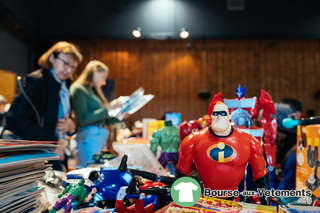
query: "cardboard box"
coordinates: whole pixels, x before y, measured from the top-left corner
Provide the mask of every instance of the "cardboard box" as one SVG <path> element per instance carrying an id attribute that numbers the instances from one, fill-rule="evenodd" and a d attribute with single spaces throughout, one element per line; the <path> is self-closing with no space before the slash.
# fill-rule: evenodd
<path id="1" fill-rule="evenodd" d="M 320 125 L 310 125 L 306 126 L 298 126 L 297 131 L 297 158 L 296 181 L 296 189 L 299 190 L 305 189 L 306 190 L 311 190 L 313 195 L 320 198 L 320 172 L 318 168 L 320 165 L 319 147 L 320 131 Z"/>
<path id="2" fill-rule="evenodd" d="M 150 121 L 148 124 L 148 131 L 147 138 L 150 138 L 148 139 L 152 138 L 152 135 L 154 131 L 161 128 L 165 126 L 164 121 L 165 120 L 158 120 L 154 121 Z"/>
<path id="3" fill-rule="evenodd" d="M 142 121 L 143 125 L 143 129 L 142 136 L 144 138 L 148 138 L 148 123 L 152 121 L 156 121 L 158 119 L 154 118 L 143 118 Z"/>

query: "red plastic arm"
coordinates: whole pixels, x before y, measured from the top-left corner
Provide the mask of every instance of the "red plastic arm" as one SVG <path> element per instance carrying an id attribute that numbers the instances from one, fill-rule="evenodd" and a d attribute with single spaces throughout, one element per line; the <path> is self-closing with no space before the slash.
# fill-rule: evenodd
<path id="1" fill-rule="evenodd" d="M 276 136 L 277 130 L 277 124 L 276 119 L 268 119 L 268 121 L 264 118 L 263 118 L 260 120 L 260 124 L 261 126 L 264 130 L 263 140 L 264 142 L 263 149 L 264 147 L 264 155 L 267 162 L 268 169 L 270 170 L 269 166 L 271 166 L 273 168 L 275 168 L 276 155 L 276 148 L 274 142 Z"/>

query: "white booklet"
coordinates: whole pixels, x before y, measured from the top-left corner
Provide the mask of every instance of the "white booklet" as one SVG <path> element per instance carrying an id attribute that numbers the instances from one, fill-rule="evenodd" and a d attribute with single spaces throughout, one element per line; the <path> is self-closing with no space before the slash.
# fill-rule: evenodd
<path id="1" fill-rule="evenodd" d="M 121 96 L 117 99 L 122 103 L 122 107 L 117 108 L 109 111 L 109 115 L 112 117 L 116 117 L 117 119 L 121 120 L 130 114 L 130 115 L 134 113 L 140 109 L 145 105 L 151 100 L 154 98 L 154 95 L 148 94 L 150 95 L 144 95 L 144 90 L 141 86 L 139 89 L 134 92 L 131 96 Z"/>

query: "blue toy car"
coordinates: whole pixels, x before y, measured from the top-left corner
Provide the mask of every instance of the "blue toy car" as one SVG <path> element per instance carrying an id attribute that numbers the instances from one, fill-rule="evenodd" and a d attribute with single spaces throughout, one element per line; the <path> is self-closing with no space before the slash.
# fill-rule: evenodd
<path id="1" fill-rule="evenodd" d="M 100 168 L 85 168 L 72 171 L 67 174 L 67 183 L 76 183 L 82 178 L 84 178 L 86 187 L 90 193 L 94 187 L 97 191 L 94 197 L 94 201 L 95 205 L 101 208 L 114 208 L 117 197 L 118 192 L 121 187 L 128 186 L 133 177 L 133 175 L 127 172 L 118 172 L 116 167 L 104 167 Z M 126 196 L 126 199 L 133 198 L 139 198 L 139 195 L 130 195 L 132 194 Z"/>

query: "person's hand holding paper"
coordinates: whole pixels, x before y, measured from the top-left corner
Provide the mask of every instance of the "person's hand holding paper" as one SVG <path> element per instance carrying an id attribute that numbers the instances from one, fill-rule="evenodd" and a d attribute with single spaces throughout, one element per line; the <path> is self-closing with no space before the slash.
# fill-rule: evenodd
<path id="1" fill-rule="evenodd" d="M 113 100 L 108 106 L 106 106 L 108 110 L 109 111 L 115 109 L 123 107 L 122 106 L 122 102 L 117 99 Z"/>
<path id="2" fill-rule="evenodd" d="M 122 103 L 122 106 L 117 108 L 110 109 L 109 114 L 110 116 L 115 117 L 120 120 L 121 120 L 125 119 L 129 117 L 133 114 L 140 109 L 151 100 L 153 99 L 154 95 L 144 95 L 144 88 L 140 88 L 134 92 L 131 96 L 121 96 L 116 100 Z"/>

